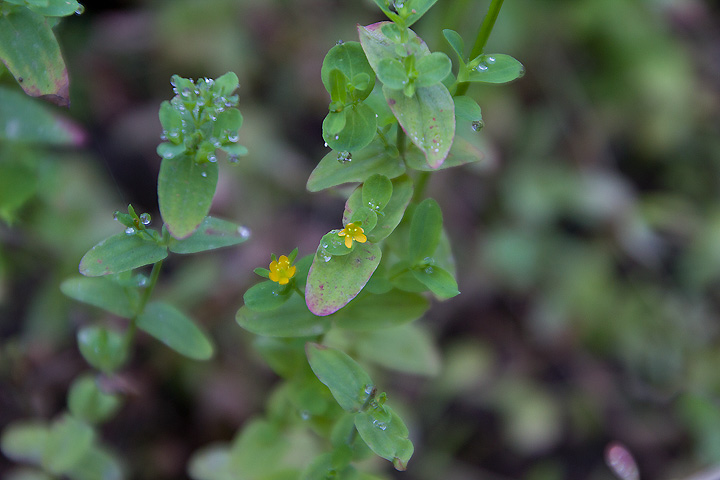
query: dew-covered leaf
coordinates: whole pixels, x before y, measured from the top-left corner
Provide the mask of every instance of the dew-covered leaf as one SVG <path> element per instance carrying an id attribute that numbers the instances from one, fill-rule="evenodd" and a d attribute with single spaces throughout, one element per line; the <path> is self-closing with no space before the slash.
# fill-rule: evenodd
<path id="1" fill-rule="evenodd" d="M 307 184 L 307 189 L 312 192 L 316 192 L 345 183 L 356 182 L 363 182 L 374 174 L 382 174 L 389 178 L 394 178 L 402 175 L 406 170 L 397 150 L 386 147 L 381 140 L 377 139 L 360 151 L 353 152 L 350 161 L 346 162 L 338 161 L 339 152 L 333 151 L 325 156 L 311 174 Z"/>
<path id="2" fill-rule="evenodd" d="M 236 320 L 241 327 L 255 334 L 273 337 L 304 337 L 320 335 L 330 329 L 330 320 L 326 318 L 317 316 L 309 311 L 304 301 L 298 296 L 294 295 L 282 305 L 270 311 L 254 311 L 245 306 L 241 307 L 236 314 Z"/>
<path id="3" fill-rule="evenodd" d="M 313 343 L 309 343 L 306 347 L 307 358 L 313 371 L 319 380 L 329 388 L 334 398 L 343 409 L 350 412 L 357 412 L 363 407 L 373 389 L 373 385 L 369 376 L 358 363 L 342 351 Z"/>
<path id="4" fill-rule="evenodd" d="M 407 30 L 408 37 L 408 41 L 400 46 L 394 39 L 390 38 L 386 35 L 387 29 L 395 26 L 391 23 L 385 21 L 366 26 L 358 26 L 358 32 L 362 47 L 371 66 L 377 73 L 380 69 L 380 63 L 385 59 L 389 59 L 402 60 L 403 56 L 398 55 L 397 48 L 403 48 L 405 54 L 411 54 L 419 58 L 431 53 L 424 41 L 417 36 L 412 30 Z"/>
<path id="5" fill-rule="evenodd" d="M 131 318 L 135 313 L 135 307 L 138 303 L 139 295 L 137 289 L 131 289 L 118 283 L 107 277 L 103 278 L 74 277 L 65 280 L 61 283 L 60 288 L 63 293 L 69 297 L 81 302 L 101 308 L 122 317 Z"/>
<path id="6" fill-rule="evenodd" d="M 517 60 L 510 55 L 502 54 L 487 54 L 480 57 L 480 61 L 475 68 L 471 69 L 468 79 L 469 82 L 500 84 L 510 82 L 523 76 L 525 72 L 524 66 Z"/>
<path id="7" fill-rule="evenodd" d="M 81 258 L 79 270 L 81 274 L 92 277 L 125 272 L 146 265 L 153 264 L 167 257 L 167 248 L 149 239 L 142 238 L 138 235 L 122 233 L 107 238 L 96 245 Z"/>
<path id="8" fill-rule="evenodd" d="M 38 2 L 27 6 L 32 10 L 44 16 L 57 17 L 67 16 L 82 12 L 85 8 L 75 0 L 50 0 L 42 5 Z"/>
<path id="9" fill-rule="evenodd" d="M 441 166 L 448 154 L 452 145 L 455 134 L 455 124 L 454 103 L 451 95 L 443 84 L 438 83 L 430 86 L 417 88 L 415 94 L 411 97 L 406 96 L 402 90 L 395 90 L 384 87 L 383 92 L 391 109 L 408 138 L 424 153 L 430 166 L 436 169 Z"/>
<path id="10" fill-rule="evenodd" d="M 375 174 L 367 179 L 363 184 L 362 189 L 362 201 L 364 205 L 376 211 L 382 211 L 389 202 L 393 192 L 393 185 L 390 179 L 383 175 Z"/>
<path id="11" fill-rule="evenodd" d="M 177 239 L 184 239 L 190 236 L 200 225 L 208 214 L 217 183 L 218 177 L 218 167 L 216 163 L 206 162 L 199 165 L 192 156 L 181 155 L 174 158 L 163 158 L 160 169 L 158 180 L 158 196 L 160 212 L 170 234 Z"/>
<path id="12" fill-rule="evenodd" d="M 477 102 L 470 97 L 462 95 L 453 97 L 453 99 L 455 106 L 455 115 L 459 118 L 471 121 L 477 121 L 482 122 L 482 114 L 481 109 Z"/>
<path id="13" fill-rule="evenodd" d="M 362 293 L 345 307 L 339 311 L 332 317 L 336 325 L 341 328 L 354 331 L 371 331 L 385 329 L 414 321 L 422 316 L 429 307 L 429 302 L 425 297 L 416 293 L 405 292 L 398 290 L 392 290 L 382 294 Z"/>
<path id="14" fill-rule="evenodd" d="M 357 243 L 351 253 L 341 256 L 325 256 L 321 250 L 322 245 L 319 246 L 309 273 L 306 289 L 306 300 L 309 310 L 317 315 L 323 316 L 331 314 L 342 308 L 360 292 L 379 264 L 382 254 L 381 249 L 376 245 L 368 243 Z"/>
<path id="15" fill-rule="evenodd" d="M 414 145 L 410 145 L 405 152 L 405 160 L 408 167 L 416 170 L 425 171 L 435 171 L 459 166 L 471 163 L 479 162 L 485 160 L 485 154 L 475 145 L 459 135 L 456 135 L 449 153 L 445 160 L 440 167 L 434 168 L 429 165 L 426 157 L 422 151 Z"/>
<path id="16" fill-rule="evenodd" d="M 170 348 L 187 357 L 198 360 L 207 360 L 213 355 L 214 347 L 209 337 L 188 317 L 173 306 L 162 302 L 150 302 L 137 319 L 137 327 L 164 343 Z"/>
<path id="17" fill-rule="evenodd" d="M 238 225 L 232 222 L 208 216 L 202 221 L 197 229 L 188 237 L 181 240 L 171 239 L 168 249 L 172 252 L 182 254 L 188 254 L 211 250 L 224 247 L 233 246 L 244 242 L 248 239 L 250 235 L 249 231 L 246 227 Z"/>
<path id="18" fill-rule="evenodd" d="M 0 59 L 5 65 L 28 95 L 45 99 L 60 106 L 69 106 L 69 84 L 67 70 L 51 26 L 44 16 L 25 8 L 19 8 L 0 16 Z"/>
<path id="19" fill-rule="evenodd" d="M 359 434 L 371 449 L 379 456 L 393 462 L 394 467 L 398 470 L 405 470 L 414 450 L 413 444 L 408 438 L 408 430 L 402 419 L 389 407 L 384 407 L 389 414 L 389 420 L 380 420 L 374 417 L 372 412 L 359 412 L 355 417 L 355 424 Z"/>

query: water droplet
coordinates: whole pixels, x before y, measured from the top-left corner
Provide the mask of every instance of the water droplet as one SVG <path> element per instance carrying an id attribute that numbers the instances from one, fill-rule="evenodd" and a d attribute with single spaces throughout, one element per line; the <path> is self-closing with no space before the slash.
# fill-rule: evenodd
<path id="1" fill-rule="evenodd" d="M 217 158 L 215 154 L 209 154 L 207 157 L 208 162 L 214 163 L 217 162 Z"/>
<path id="2" fill-rule="evenodd" d="M 172 130 L 166 133 L 169 138 L 178 138 L 179 136 L 179 132 L 176 130 Z"/>
<path id="3" fill-rule="evenodd" d="M 191 94 L 191 90 L 188 87 L 184 88 L 180 95 L 185 98 L 189 98 Z"/>
<path id="4" fill-rule="evenodd" d="M 144 225 L 149 225 L 151 222 L 151 215 L 148 213 L 144 213 L 139 216 L 140 222 Z"/>
<path id="5" fill-rule="evenodd" d="M 471 125 L 472 130 L 476 132 L 480 131 L 483 128 L 484 124 L 482 121 L 475 120 L 477 121 L 473 121 Z"/>
<path id="6" fill-rule="evenodd" d="M 475 69 L 476 71 L 481 72 L 488 70 L 488 66 L 486 64 L 482 63 L 480 63 Z"/>
<path id="7" fill-rule="evenodd" d="M 249 229 L 247 227 L 243 226 L 239 226 L 237 230 L 238 234 L 243 238 L 245 239 L 249 238 L 251 233 Z"/>
<path id="8" fill-rule="evenodd" d="M 166 151 L 165 153 L 164 151 L 163 157 L 167 159 L 170 159 L 174 157 L 174 153 L 171 151 Z"/>
<path id="9" fill-rule="evenodd" d="M 490 65 L 494 64 L 496 61 L 495 57 L 489 56 L 485 58 L 485 62 Z"/>
<path id="10" fill-rule="evenodd" d="M 133 235 L 137 232 L 136 231 L 133 227 L 128 227 L 125 231 L 126 234 L 129 235 Z"/>
<path id="11" fill-rule="evenodd" d="M 230 155 L 228 159 L 229 162 L 233 164 L 237 164 L 239 161 L 239 157 L 236 155 Z"/>
<path id="12" fill-rule="evenodd" d="M 337 135 L 333 138 L 335 138 L 335 140 L 339 140 L 339 135 Z"/>
<path id="13" fill-rule="evenodd" d="M 113 215 L 113 220 L 118 221 L 119 216 L 120 212 L 119 211 L 115 211 Z"/>
<path id="14" fill-rule="evenodd" d="M 336 45 L 340 45 L 344 44 L 344 41 L 341 39 L 339 39 L 336 43 Z"/>
<path id="15" fill-rule="evenodd" d="M 425 270 L 424 270 L 426 274 L 432 274 L 434 271 L 433 267 L 430 266 L 426 267 Z"/>
<path id="16" fill-rule="evenodd" d="M 201 171 L 201 176 L 204 178 L 208 177 L 207 176 L 207 172 L 203 171 L 202 173 Z"/>
<path id="17" fill-rule="evenodd" d="M 387 424 L 384 422 L 379 421 L 377 420 L 373 420 L 373 426 L 383 431 L 387 429 Z"/>
<path id="18" fill-rule="evenodd" d="M 364 389 L 365 394 L 370 395 L 373 391 L 375 387 L 371 384 L 367 384 Z"/>
<path id="19" fill-rule="evenodd" d="M 343 152 L 339 152 L 337 156 L 337 158 L 338 162 L 342 164 L 350 162 L 352 160 L 352 156 L 350 152 L 345 151 Z"/>
<path id="20" fill-rule="evenodd" d="M 234 143 L 238 142 L 239 138 L 238 134 L 228 135 L 228 141 Z"/>
<path id="21" fill-rule="evenodd" d="M 309 420 L 311 417 L 310 411 L 304 410 L 300 413 L 302 420 Z"/>
<path id="22" fill-rule="evenodd" d="M 322 258 L 325 263 L 329 262 L 332 258 L 332 256 L 330 256 L 324 255 Z"/>
<path id="23" fill-rule="evenodd" d="M 328 147 L 328 143 L 326 142 L 324 143 L 324 147 L 328 148 L 326 147 Z"/>
<path id="24" fill-rule="evenodd" d="M 74 11 L 75 15 L 80 15 L 85 12 L 85 8 L 83 5 L 79 5 L 79 7 Z"/>
<path id="25" fill-rule="evenodd" d="M 147 285 L 148 279 L 146 276 L 142 275 L 138 275 L 136 279 L 136 283 L 138 287 L 143 287 Z"/>
<path id="26" fill-rule="evenodd" d="M 202 106 L 206 105 L 205 104 L 205 99 L 203 97 L 199 97 L 197 100 L 197 105 Z"/>
<path id="27" fill-rule="evenodd" d="M 435 259 L 431 257 L 425 257 L 423 260 L 424 263 L 428 265 L 434 265 L 435 263 Z"/>

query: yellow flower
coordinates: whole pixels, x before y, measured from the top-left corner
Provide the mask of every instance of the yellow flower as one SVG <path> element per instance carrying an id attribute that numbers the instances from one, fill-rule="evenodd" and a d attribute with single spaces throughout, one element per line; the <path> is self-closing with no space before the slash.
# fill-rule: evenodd
<path id="1" fill-rule="evenodd" d="M 344 236 L 345 238 L 344 243 L 347 248 L 351 248 L 353 240 L 364 244 L 367 240 L 367 238 L 362 227 L 353 223 L 348 223 L 342 231 L 338 232 L 338 236 Z"/>
<path id="2" fill-rule="evenodd" d="M 284 285 L 288 284 L 290 279 L 295 275 L 296 270 L 296 266 L 290 266 L 290 262 L 288 257 L 284 255 L 281 255 L 278 260 L 274 260 L 270 263 L 269 268 L 270 272 L 269 275 L 269 279 L 280 284 L 280 285 Z"/>

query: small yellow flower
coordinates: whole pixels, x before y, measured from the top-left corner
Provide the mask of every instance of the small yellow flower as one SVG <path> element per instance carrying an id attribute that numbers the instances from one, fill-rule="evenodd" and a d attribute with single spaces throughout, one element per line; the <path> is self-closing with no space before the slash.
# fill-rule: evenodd
<path id="1" fill-rule="evenodd" d="M 364 244 L 367 240 L 367 238 L 362 227 L 354 223 L 348 223 L 342 231 L 338 232 L 339 237 L 340 235 L 345 237 L 344 243 L 347 248 L 351 248 L 353 240 Z"/>
<path id="2" fill-rule="evenodd" d="M 296 270 L 296 266 L 290 266 L 290 262 L 288 257 L 284 255 L 281 255 L 278 260 L 274 260 L 270 263 L 269 268 L 270 272 L 269 275 L 269 279 L 280 284 L 280 285 L 284 285 L 288 284 L 290 279 L 295 275 Z"/>

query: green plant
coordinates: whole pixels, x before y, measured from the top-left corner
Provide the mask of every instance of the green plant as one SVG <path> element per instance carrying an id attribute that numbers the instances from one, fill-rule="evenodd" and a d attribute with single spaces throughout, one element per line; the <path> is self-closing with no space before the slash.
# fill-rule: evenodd
<path id="1" fill-rule="evenodd" d="M 278 258 L 272 253 L 269 267 L 254 270 L 266 280 L 249 289 L 235 319 L 241 327 L 257 335 L 253 346 L 283 380 L 268 401 L 266 416 L 248 423 L 230 445 L 213 445 L 194 454 L 188 473 L 197 480 L 295 478 L 378 478 L 362 471 L 358 463 L 374 453 L 404 471 L 414 451 L 407 426 L 362 364 L 421 374 L 436 373 L 438 360 L 429 334 L 413 323 L 429 309 L 428 293 L 443 301 L 459 294 L 451 248 L 438 201 L 424 196 L 430 172 L 479 161 L 482 156 L 473 138 L 484 123 L 478 103 L 466 95 L 470 83 L 506 83 L 523 75 L 523 66 L 510 56 L 483 52 L 503 1 L 494 0 L 468 57 L 460 34 L 448 29 L 442 32 L 457 57 L 455 75 L 451 59 L 441 52 L 432 52 L 411 28 L 437 0 L 375 1 L 390 20 L 358 28 L 359 42 L 340 43 L 327 52 L 320 76 L 331 100 L 321 133 L 332 151 L 322 159 L 306 184 L 312 193 L 348 183 L 360 183 L 347 200 L 339 228 L 324 234 L 315 253 L 298 259 L 298 249 Z M 101 379 L 115 374 L 127 361 L 138 328 L 195 361 L 212 357 L 213 341 L 190 318 L 173 305 L 151 299 L 168 253 L 189 254 L 240 244 L 250 235 L 246 227 L 208 216 L 219 175 L 218 154 L 233 162 L 248 151 L 236 142 L 243 118 L 236 106 L 238 78 L 231 72 L 214 80 L 172 77 L 175 97 L 159 108 L 164 140 L 156 150 L 162 159 L 157 183 L 162 226 L 157 230 L 150 228 L 153 219 L 129 205 L 127 213 L 115 212 L 115 218 L 125 230 L 96 244 L 80 261 L 80 277 L 68 278 L 61 287 L 64 294 L 129 320 L 122 332 L 101 324 L 82 328 L 77 336 L 81 354 L 101 374 L 77 377 L 68 394 L 68 411 L 50 424 L 20 422 L 4 430 L 1 447 L 8 457 L 40 466 L 46 474 L 81 479 L 123 477 L 121 464 L 98 440 L 96 426 L 112 417 L 122 404 L 121 396 L 103 391 Z M 288 455 L 300 448 L 306 456 L 299 458 Z M 138 269 L 153 266 L 148 275 Z"/>

